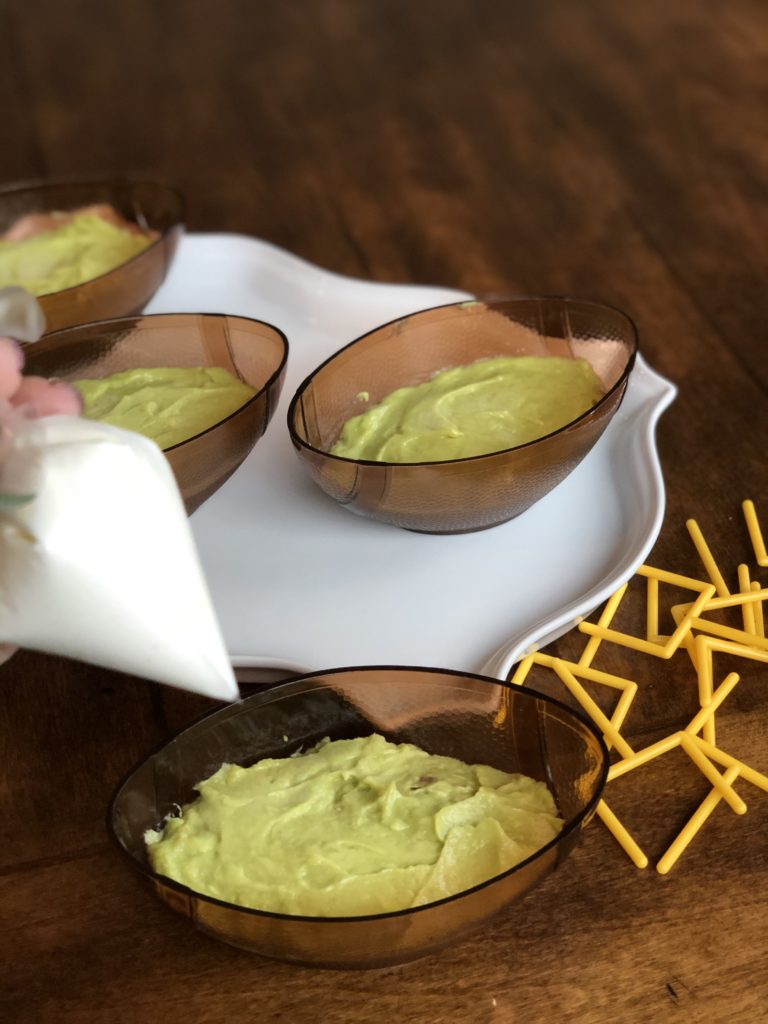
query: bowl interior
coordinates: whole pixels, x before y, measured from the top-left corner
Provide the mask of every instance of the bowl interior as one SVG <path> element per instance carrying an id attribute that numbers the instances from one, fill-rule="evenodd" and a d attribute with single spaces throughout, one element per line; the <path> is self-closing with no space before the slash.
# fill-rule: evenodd
<path id="1" fill-rule="evenodd" d="M 182 368 L 208 366 L 222 367 L 257 390 L 250 401 L 214 426 L 166 451 L 187 507 L 190 512 L 218 488 L 240 464 L 266 428 L 278 400 L 287 358 L 287 340 L 279 330 L 260 321 L 218 314 L 160 314 L 86 324 L 50 334 L 26 350 L 28 373 L 68 380 L 98 378 L 132 368 L 163 367 Z"/>
<path id="2" fill-rule="evenodd" d="M 289 431 L 300 458 L 317 483 L 333 498 L 355 511 L 392 524 L 426 532 L 460 532 L 494 526 L 525 511 L 569 473 L 597 440 L 621 402 L 637 348 L 637 335 L 631 320 L 618 310 L 594 303 L 562 298 L 513 298 L 452 304 L 408 316 L 374 330 L 337 352 L 302 383 L 292 400 L 288 415 Z M 398 464 L 339 458 L 328 453 L 347 419 L 364 411 L 398 387 L 422 383 L 440 370 L 495 356 L 530 356 L 584 358 L 592 367 L 606 392 L 600 401 L 576 420 L 545 437 L 500 452 L 445 462 Z"/>
<path id="3" fill-rule="evenodd" d="M 478 676 L 418 668 L 384 667 L 338 670 L 310 675 L 223 709 L 193 725 L 137 767 L 118 790 L 110 810 L 110 827 L 117 844 L 154 883 L 160 896 L 217 937 L 278 959 L 332 966 L 371 966 L 414 958 L 455 939 L 524 894 L 565 857 L 594 810 L 605 779 L 608 754 L 593 727 L 563 705 L 534 692 Z M 548 784 L 566 824 L 557 839 L 521 865 L 467 892 L 417 909 L 360 918 L 302 918 L 243 909 L 194 893 L 151 872 L 142 835 L 195 796 L 193 786 L 227 761 L 247 765 L 265 757 L 286 756 L 327 736 L 333 739 L 365 736 L 377 731 L 395 742 L 412 742 L 431 752 L 450 755 L 472 763 L 486 763 L 506 771 L 519 771 Z"/>
<path id="4" fill-rule="evenodd" d="M 0 233 L 21 216 L 37 212 L 65 211 L 96 203 L 109 203 L 125 218 L 136 223 L 139 227 L 156 231 L 159 236 L 150 246 L 132 259 L 105 274 L 71 288 L 41 296 L 39 301 L 46 318 L 48 330 L 53 331 L 72 325 L 140 312 L 149 301 L 163 280 L 174 256 L 183 228 L 185 205 L 183 198 L 174 188 L 150 182 L 106 181 L 75 181 L 31 184 L 0 190 Z"/>

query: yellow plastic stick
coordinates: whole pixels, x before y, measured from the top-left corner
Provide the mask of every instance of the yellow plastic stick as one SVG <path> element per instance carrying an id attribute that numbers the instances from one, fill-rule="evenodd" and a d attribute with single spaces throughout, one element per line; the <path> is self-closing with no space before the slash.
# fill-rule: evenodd
<path id="1" fill-rule="evenodd" d="M 762 567 L 768 566 L 768 555 L 760 526 L 755 509 L 754 504 L 751 500 L 745 500 L 742 504 L 742 508 L 747 528 L 755 555 L 755 559 L 758 565 Z"/>
<path id="2" fill-rule="evenodd" d="M 690 519 L 686 521 L 686 526 L 707 573 L 718 594 L 723 597 L 728 596 L 730 592 L 725 582 L 714 558 L 695 519 Z"/>
<path id="3" fill-rule="evenodd" d="M 659 610 L 658 606 L 659 588 L 659 581 L 657 577 L 648 575 L 647 580 L 646 611 L 646 640 L 659 643 Z"/>
<path id="4" fill-rule="evenodd" d="M 764 617 L 762 603 L 758 603 L 754 608 L 755 626 L 755 632 L 757 636 L 764 637 L 765 635 L 765 630 Z M 751 588 L 755 593 L 761 589 L 758 581 L 752 581 Z"/>
<path id="5" fill-rule="evenodd" d="M 768 638 L 754 635 L 747 632 L 694 616 L 691 620 L 692 627 L 714 636 L 768 652 Z"/>
<path id="6" fill-rule="evenodd" d="M 768 588 L 760 588 L 758 583 L 757 587 L 745 592 L 736 593 L 726 597 L 709 599 L 702 612 L 704 612 L 742 605 L 753 605 L 762 601 L 768 598 Z M 678 607 L 689 607 L 682 605 Z M 743 566 L 739 566 L 740 571 Z M 747 569 L 746 565 L 743 568 Z"/>
<path id="7" fill-rule="evenodd" d="M 744 631 L 754 635 L 756 633 L 754 607 L 747 599 L 756 597 L 757 592 L 752 590 L 749 572 L 749 568 L 746 564 L 740 563 L 737 570 L 738 574 L 739 589 L 741 593 L 745 598 L 745 602 L 742 606 L 742 618 Z"/>
<path id="8" fill-rule="evenodd" d="M 683 749 L 702 773 L 736 814 L 746 814 L 747 807 L 742 798 L 724 780 L 722 776 L 698 746 L 692 737 L 684 731 L 680 735 L 680 743 Z"/>
<path id="9" fill-rule="evenodd" d="M 709 589 L 713 594 L 716 589 L 714 585 L 705 583 L 698 579 L 684 576 L 680 574 L 646 565 L 642 565 L 637 570 L 637 574 L 645 577 L 654 576 L 662 582 L 668 583 L 679 586 L 680 588 L 692 590 L 696 592 L 702 592 Z"/>
<path id="10" fill-rule="evenodd" d="M 578 628 L 583 632 L 593 637 L 598 637 L 602 640 L 607 640 L 622 646 L 644 653 L 664 658 L 671 657 L 671 653 L 667 656 L 665 645 L 639 638 L 610 629 L 603 629 L 599 625 L 586 622 L 581 622 Z"/>
<path id="11" fill-rule="evenodd" d="M 609 626 L 625 594 L 628 584 L 625 583 L 609 597 L 598 621 L 599 625 L 604 628 Z M 602 641 L 599 637 L 590 637 L 579 659 L 578 665 L 585 668 L 590 666 Z"/>
<path id="12" fill-rule="evenodd" d="M 608 782 L 612 781 L 630 771 L 647 763 L 657 757 L 671 750 L 680 745 L 680 733 L 676 732 L 636 752 L 630 757 L 625 757 L 611 765 L 608 772 Z"/>
<path id="13" fill-rule="evenodd" d="M 711 638 L 702 634 L 698 634 L 695 639 L 698 691 L 700 707 L 705 709 L 711 706 L 713 694 L 713 664 Z M 716 741 L 714 715 L 709 715 L 703 725 L 704 738 L 714 745 Z"/>
<path id="14" fill-rule="evenodd" d="M 666 874 L 673 866 L 712 813 L 722 798 L 721 794 L 717 789 L 712 789 L 702 802 L 678 835 L 657 863 L 657 873 Z M 731 786 L 739 775 L 739 767 L 732 766 L 728 768 L 722 776 L 722 780 L 725 785 Z"/>
<path id="15" fill-rule="evenodd" d="M 768 778 L 746 764 L 707 742 L 702 738 L 695 735 L 694 740 L 702 750 L 710 759 L 719 763 L 725 767 L 734 767 L 739 769 L 739 773 L 745 780 L 768 793 Z"/>
<path id="16" fill-rule="evenodd" d="M 714 651 L 731 654 L 749 659 L 768 663 L 768 651 L 701 634 L 696 635 L 696 659 L 699 690 L 699 701 L 702 708 L 708 707 L 712 702 L 713 656 Z M 714 718 L 710 716 L 705 722 L 703 728 L 703 739 L 713 746 L 716 742 Z"/>
<path id="17" fill-rule="evenodd" d="M 619 699 L 610 720 L 613 727 L 620 732 L 625 719 L 637 691 L 637 685 L 633 683 L 633 688 L 628 688 L 624 690 Z M 609 750 L 612 744 L 608 743 Z"/>
<path id="18" fill-rule="evenodd" d="M 559 677 L 605 736 L 623 757 L 632 757 L 634 752 L 628 743 L 612 725 L 611 722 L 570 671 L 562 662 L 555 661 L 553 668 Z"/>
<path id="19" fill-rule="evenodd" d="M 768 651 L 763 650 L 756 647 L 721 639 L 714 637 L 706 636 L 707 645 L 708 651 L 715 651 L 734 655 L 752 660 L 763 662 L 768 662 Z M 699 637 L 695 638 L 698 642 Z"/>
<path id="20" fill-rule="evenodd" d="M 578 678 L 582 678 L 589 681 L 599 683 L 623 690 L 628 689 L 637 689 L 637 685 L 634 681 L 588 666 L 584 666 L 577 662 L 573 662 L 540 652 L 531 655 L 533 663 L 552 668 L 556 662 L 566 667 Z"/>
<path id="21" fill-rule="evenodd" d="M 523 684 L 534 662 L 534 655 L 532 654 L 523 658 L 520 662 L 515 672 L 510 679 L 511 684 L 519 685 Z"/>
<path id="22" fill-rule="evenodd" d="M 586 622 L 580 623 L 578 628 L 589 635 L 598 636 L 605 640 L 665 659 L 671 658 L 678 648 L 692 624 L 713 594 L 715 589 L 711 584 L 704 585 L 696 581 L 689 581 L 697 584 L 689 589 L 704 588 L 696 598 L 667 642 L 662 645 L 610 629 L 604 629 L 597 624 Z M 688 580 L 675 574 L 662 574 L 674 577 L 678 580 Z"/>
<path id="23" fill-rule="evenodd" d="M 698 670 L 696 658 L 695 635 L 689 630 L 684 634 L 682 643 L 686 650 L 693 666 L 694 670 Z M 676 627 L 680 625 L 686 612 L 690 606 L 690 604 L 672 606 L 670 610 Z"/>
<path id="24" fill-rule="evenodd" d="M 703 634 L 699 634 L 695 637 L 696 659 L 698 670 L 698 679 L 699 701 L 700 707 L 705 708 L 709 706 L 712 700 L 713 688 L 712 663 L 710 638 Z"/>
<path id="25" fill-rule="evenodd" d="M 740 677 L 736 671 L 728 674 L 723 681 L 714 692 L 709 705 L 701 709 L 686 727 L 684 731 L 692 736 L 699 733 L 709 719 L 730 693 L 738 682 Z"/>
<path id="26" fill-rule="evenodd" d="M 642 869 L 648 866 L 648 858 L 626 829 L 610 809 L 603 799 L 597 805 L 596 812 L 600 819 L 638 869 Z"/>
<path id="27" fill-rule="evenodd" d="M 574 676 L 621 690 L 622 693 L 611 716 L 608 720 L 615 731 L 619 732 L 638 690 L 638 686 L 634 681 L 583 665 L 540 652 L 536 652 L 520 663 L 516 672 L 511 681 L 515 683 L 521 683 L 534 663 L 549 668 L 554 668 L 556 664 L 563 666 Z M 606 744 L 609 750 L 613 745 L 612 740 L 606 736 Z"/>

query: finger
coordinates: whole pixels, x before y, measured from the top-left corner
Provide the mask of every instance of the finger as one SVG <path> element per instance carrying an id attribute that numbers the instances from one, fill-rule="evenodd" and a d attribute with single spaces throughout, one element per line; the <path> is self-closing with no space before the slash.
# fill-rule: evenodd
<path id="1" fill-rule="evenodd" d="M 0 338 L 0 399 L 9 399 L 15 394 L 22 380 L 21 372 L 24 361 L 24 355 L 20 345 L 11 338 Z"/>
<path id="2" fill-rule="evenodd" d="M 23 378 L 17 390 L 10 400 L 12 405 L 19 407 L 26 406 L 34 417 L 40 417 L 59 414 L 76 416 L 81 413 L 83 405 L 81 394 L 70 385 L 64 382 L 51 382 L 41 377 L 29 376 Z"/>
<path id="3" fill-rule="evenodd" d="M 16 646 L 9 644 L 4 644 L 0 643 L 0 666 L 11 657 L 18 649 Z"/>

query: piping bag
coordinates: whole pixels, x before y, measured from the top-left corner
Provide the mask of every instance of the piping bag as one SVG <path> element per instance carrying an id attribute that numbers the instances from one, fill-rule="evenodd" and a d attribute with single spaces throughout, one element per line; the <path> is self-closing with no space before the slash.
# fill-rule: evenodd
<path id="1" fill-rule="evenodd" d="M 0 642 L 64 656 L 157 681 L 217 699 L 236 700 L 239 695 L 177 484 L 166 458 L 155 443 L 135 433 L 93 421 L 67 416 L 25 417 L 23 406 L 13 418 L 4 456 L 0 450 Z M 45 327 L 38 305 L 21 289 L 0 289 L 0 333 L 33 342 Z"/>

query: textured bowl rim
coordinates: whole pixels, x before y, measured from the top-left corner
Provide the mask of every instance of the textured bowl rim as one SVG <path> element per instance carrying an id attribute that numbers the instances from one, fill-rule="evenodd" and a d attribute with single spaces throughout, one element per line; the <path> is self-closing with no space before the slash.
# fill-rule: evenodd
<path id="1" fill-rule="evenodd" d="M 433 306 L 394 318 L 371 329 L 346 344 L 334 352 L 310 372 L 298 386 L 291 400 L 287 414 L 287 424 L 289 433 L 294 446 L 341 462 L 372 467 L 425 466 L 457 465 L 487 459 L 532 447 L 572 429 L 605 404 L 625 386 L 635 363 L 639 350 L 639 335 L 635 321 L 629 314 L 615 306 L 596 300 L 577 298 L 573 296 L 552 294 L 544 295 L 507 295 L 494 293 L 490 298 L 476 297 Z M 293 424 L 295 411 L 304 393 L 318 373 L 344 352 L 374 334 L 391 326 L 437 310 L 451 308 L 459 309 L 476 304 L 490 306 L 502 302 L 532 301 L 551 300 L 575 303 L 611 310 L 626 319 L 631 329 L 632 351 L 620 376 L 607 392 L 593 405 L 579 416 L 553 431 L 522 444 L 477 455 L 453 459 L 411 462 L 392 462 L 381 460 L 352 459 L 315 447 L 299 436 Z"/>
<path id="2" fill-rule="evenodd" d="M 453 676 L 498 685 L 515 692 L 522 692 L 564 711 L 588 730 L 597 741 L 603 759 L 595 791 L 583 809 L 566 822 L 556 837 L 511 868 L 461 892 L 415 907 L 375 914 L 334 917 L 287 914 L 243 906 L 198 892 L 154 870 L 146 864 L 140 862 L 123 846 L 114 828 L 115 807 L 125 785 L 131 777 L 173 741 L 194 727 L 233 705 L 223 704 L 196 718 L 176 734 L 157 745 L 121 778 L 114 791 L 107 808 L 106 823 L 108 835 L 121 854 L 145 877 L 179 893 L 231 911 L 287 922 L 302 922 L 317 925 L 376 921 L 384 919 L 403 917 L 462 899 L 513 875 L 552 849 L 578 829 L 584 819 L 593 815 L 606 785 L 610 761 L 610 755 L 600 732 L 589 718 L 560 701 L 535 689 L 476 673 L 436 667 L 393 665 L 366 665 L 362 666 L 345 666 L 303 673 L 245 699 L 255 704 L 268 703 L 276 692 L 314 678 L 334 676 L 355 672 L 387 671 L 394 672 L 414 672 Z"/>
<path id="3" fill-rule="evenodd" d="M 273 387 L 285 370 L 289 352 L 289 341 L 283 330 L 271 323 L 256 318 L 227 313 L 213 312 L 181 312 L 177 313 L 140 313 L 128 316 L 109 318 L 77 324 L 47 333 L 35 346 L 43 345 L 50 340 L 57 339 L 68 333 L 80 331 L 87 328 L 111 325 L 129 324 L 136 321 L 149 319 L 155 321 L 168 318 L 187 317 L 193 318 L 204 317 L 224 318 L 258 324 L 274 331 L 282 342 L 282 354 L 277 367 L 261 388 L 242 405 L 204 430 L 162 450 L 166 454 L 177 450 L 190 442 L 206 435 L 242 412 Z"/>
<path id="4" fill-rule="evenodd" d="M 72 286 L 36 296 L 37 300 L 43 300 L 51 297 L 73 293 L 84 286 L 110 277 L 147 254 L 162 243 L 164 244 L 171 233 L 185 226 L 187 211 L 187 203 L 184 194 L 175 186 L 147 179 L 136 179 L 80 178 L 75 177 L 31 180 L 0 188 L 0 201 L 6 196 L 24 192 L 45 192 L 48 188 L 74 186 L 86 187 L 91 186 L 128 187 L 133 188 L 142 186 L 154 188 L 173 195 L 179 203 L 179 212 L 178 219 L 160 233 L 156 239 L 138 253 L 109 270 Z"/>

